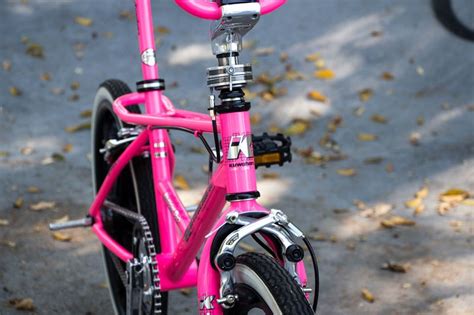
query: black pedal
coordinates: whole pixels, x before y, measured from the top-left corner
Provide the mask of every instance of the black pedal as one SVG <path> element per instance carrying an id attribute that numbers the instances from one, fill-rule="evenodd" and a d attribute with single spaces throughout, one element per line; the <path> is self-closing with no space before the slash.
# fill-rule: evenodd
<path id="1" fill-rule="evenodd" d="M 282 166 L 286 162 L 291 162 L 292 158 L 291 149 L 291 141 L 290 137 L 287 137 L 282 134 L 270 135 L 264 132 L 263 135 L 259 136 L 252 135 L 254 153 L 255 167 L 264 166 L 268 168 L 273 165 L 277 165 Z"/>

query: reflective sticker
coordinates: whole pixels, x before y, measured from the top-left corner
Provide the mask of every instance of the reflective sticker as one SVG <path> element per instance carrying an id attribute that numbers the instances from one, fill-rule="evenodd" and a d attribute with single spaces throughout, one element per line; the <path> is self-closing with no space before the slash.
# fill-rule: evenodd
<path id="1" fill-rule="evenodd" d="M 213 302 L 215 298 L 215 296 L 206 296 L 208 297 L 204 297 L 204 299 L 200 300 L 200 310 L 204 310 L 204 309 L 208 310 L 212 310 L 214 309 Z"/>
<path id="2" fill-rule="evenodd" d="M 143 51 L 141 55 L 141 59 L 143 63 L 149 66 L 153 66 L 156 65 L 156 58 L 155 51 L 152 49 L 148 49 L 144 51 Z"/>
<path id="3" fill-rule="evenodd" d="M 230 160 L 234 160 L 238 159 L 241 152 L 248 158 L 253 157 L 252 142 L 252 140 L 251 135 L 237 135 L 231 137 L 229 144 L 228 154 L 227 159 Z"/>

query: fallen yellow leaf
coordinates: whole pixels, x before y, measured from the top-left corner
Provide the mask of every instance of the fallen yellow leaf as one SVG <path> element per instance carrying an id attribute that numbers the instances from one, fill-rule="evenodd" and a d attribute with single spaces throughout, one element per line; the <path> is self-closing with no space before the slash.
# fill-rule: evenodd
<path id="1" fill-rule="evenodd" d="M 334 72 L 332 70 L 328 69 L 321 69 L 323 70 L 318 70 L 314 72 L 314 76 L 319 79 L 325 80 L 329 80 L 334 78 L 335 76 Z"/>
<path id="2" fill-rule="evenodd" d="M 40 189 L 36 186 L 30 186 L 27 188 L 27 192 L 30 193 L 39 193 L 40 191 Z"/>
<path id="3" fill-rule="evenodd" d="M 344 176 L 349 176 L 347 177 L 354 176 L 357 174 L 357 173 L 355 169 L 351 168 L 348 168 L 344 169 L 339 169 L 336 171 L 339 175 Z"/>
<path id="4" fill-rule="evenodd" d="M 373 295 L 368 289 L 364 288 L 363 290 L 362 288 L 361 294 L 362 298 L 367 301 L 367 302 L 372 303 L 376 300 L 375 299 Z"/>
<path id="5" fill-rule="evenodd" d="M 318 69 L 324 69 L 326 65 L 325 60 L 321 58 L 317 60 L 314 63 L 315 67 Z"/>
<path id="6" fill-rule="evenodd" d="M 470 194 L 466 191 L 461 189 L 455 188 L 453 188 L 443 193 L 439 196 L 440 201 L 453 203 L 454 202 L 460 202 L 468 198 L 469 198 Z"/>
<path id="7" fill-rule="evenodd" d="M 326 103 L 327 101 L 327 97 L 320 92 L 316 90 L 313 90 L 309 92 L 307 96 L 310 100 L 318 101 L 319 102 Z"/>
<path id="8" fill-rule="evenodd" d="M 402 273 L 406 273 L 408 269 L 408 265 L 404 264 L 400 264 L 388 261 L 387 263 L 383 264 L 381 268 L 385 270 L 388 270 L 393 272 Z"/>
<path id="9" fill-rule="evenodd" d="M 309 120 L 301 119 L 295 119 L 287 129 L 286 128 L 285 134 L 291 136 L 304 134 L 311 127 L 311 123 Z"/>
<path id="10" fill-rule="evenodd" d="M 45 81 L 50 81 L 51 79 L 51 77 L 50 73 L 46 72 L 42 73 L 40 76 L 40 80 Z"/>
<path id="11" fill-rule="evenodd" d="M 385 80 L 389 81 L 394 79 L 394 77 L 392 73 L 388 72 L 383 72 L 381 77 L 382 77 L 383 80 Z"/>
<path id="12" fill-rule="evenodd" d="M 423 186 L 415 195 L 416 198 L 420 198 L 423 199 L 427 197 L 429 193 L 429 190 L 427 186 Z"/>
<path id="13" fill-rule="evenodd" d="M 280 61 L 283 63 L 287 62 L 289 58 L 289 54 L 285 52 L 282 52 L 280 55 Z"/>
<path id="14" fill-rule="evenodd" d="M 76 16 L 74 20 L 75 22 L 76 23 L 82 26 L 89 27 L 93 24 L 93 20 L 92 19 L 80 16 Z"/>
<path id="15" fill-rule="evenodd" d="M 177 174 L 174 179 L 174 185 L 175 185 L 177 189 L 185 190 L 189 190 L 190 188 L 190 186 L 188 182 L 183 175 Z"/>
<path id="16" fill-rule="evenodd" d="M 156 27 L 156 32 L 163 35 L 168 34 L 170 33 L 170 29 L 164 26 L 160 26 Z"/>
<path id="17" fill-rule="evenodd" d="M 9 220 L 4 219 L 0 219 L 0 226 L 8 226 L 9 224 Z"/>
<path id="18" fill-rule="evenodd" d="M 52 235 L 53 239 L 59 241 L 64 242 L 68 242 L 72 240 L 72 236 L 69 235 L 62 232 L 53 232 Z"/>
<path id="19" fill-rule="evenodd" d="M 446 202 L 442 202 L 438 205 L 437 210 L 438 214 L 442 216 L 443 216 L 448 213 L 451 208 L 453 208 L 453 204 Z"/>
<path id="20" fill-rule="evenodd" d="M 44 52 L 43 48 L 40 44 L 34 43 L 29 43 L 26 49 L 26 54 L 36 58 L 43 58 L 44 56 Z"/>
<path id="21" fill-rule="evenodd" d="M 367 133 L 359 133 L 358 136 L 358 140 L 361 141 L 368 142 L 377 140 L 377 136 L 373 134 Z"/>
<path id="22" fill-rule="evenodd" d="M 79 123 L 79 124 L 66 127 L 65 130 L 66 132 L 73 133 L 84 130 L 89 130 L 91 127 L 91 122 L 85 122 L 83 123 Z"/>
<path id="23" fill-rule="evenodd" d="M 73 81 L 70 85 L 71 90 L 78 90 L 80 87 L 80 83 L 77 81 Z"/>
<path id="24" fill-rule="evenodd" d="M 388 119 L 384 116 L 379 114 L 375 114 L 371 116 L 371 120 L 374 122 L 382 124 L 386 124 L 388 121 Z"/>
<path id="25" fill-rule="evenodd" d="M 416 198 L 405 202 L 405 206 L 408 208 L 416 209 L 418 207 L 422 204 L 422 199 L 420 198 Z"/>
<path id="26" fill-rule="evenodd" d="M 20 299 L 12 299 L 7 302 L 16 309 L 18 310 L 29 311 L 34 311 L 35 309 L 35 307 L 31 298 L 24 298 Z"/>
<path id="27" fill-rule="evenodd" d="M 259 113 L 255 113 L 250 116 L 250 118 L 251 124 L 254 125 L 260 124 L 262 120 L 262 115 Z"/>
<path id="28" fill-rule="evenodd" d="M 62 147 L 62 151 L 65 153 L 70 153 L 72 151 L 73 147 L 74 146 L 70 143 L 67 144 L 66 144 Z"/>
<path id="29" fill-rule="evenodd" d="M 19 209 L 23 206 L 24 202 L 24 201 L 23 197 L 19 197 L 14 201 L 13 206 L 14 208 Z"/>
<path id="30" fill-rule="evenodd" d="M 290 69 L 285 72 L 285 79 L 291 81 L 301 80 L 305 80 L 306 79 L 305 75 L 298 71 L 293 69 Z"/>
<path id="31" fill-rule="evenodd" d="M 52 201 L 41 201 L 30 205 L 30 209 L 34 211 L 52 210 L 53 209 L 56 207 L 56 203 Z"/>
<path id="32" fill-rule="evenodd" d="M 262 176 L 263 179 L 277 179 L 281 176 L 278 173 L 270 172 L 266 173 L 263 173 Z"/>
<path id="33" fill-rule="evenodd" d="M 15 96 L 20 96 L 22 95 L 22 91 L 18 88 L 14 86 L 10 87 L 9 88 L 9 92 L 11 95 L 17 97 Z"/>
<path id="34" fill-rule="evenodd" d="M 14 241 L 4 240 L 0 240 L 0 245 L 3 245 L 11 248 L 15 248 L 16 247 L 16 243 Z"/>
<path id="35" fill-rule="evenodd" d="M 318 53 L 312 53 L 314 54 L 307 55 L 305 58 L 306 61 L 311 62 L 315 62 L 320 58 L 320 54 Z"/>
<path id="36" fill-rule="evenodd" d="M 366 102 L 370 100 L 374 94 L 372 89 L 368 88 L 366 89 L 362 89 L 364 90 L 359 91 L 359 99 L 364 102 Z"/>
<path id="37" fill-rule="evenodd" d="M 421 214 L 423 211 L 424 213 L 425 208 L 426 208 L 424 204 L 422 204 L 418 205 L 414 210 L 414 213 L 413 213 L 415 216 Z"/>
<path id="38" fill-rule="evenodd" d="M 474 199 L 466 199 L 462 201 L 461 204 L 467 206 L 474 206 Z"/>
<path id="39" fill-rule="evenodd" d="M 405 226 L 412 226 L 416 224 L 416 222 L 406 218 L 399 216 L 393 216 L 389 218 L 381 221 L 381 225 L 386 228 L 393 228 L 393 227 L 402 225 Z"/>

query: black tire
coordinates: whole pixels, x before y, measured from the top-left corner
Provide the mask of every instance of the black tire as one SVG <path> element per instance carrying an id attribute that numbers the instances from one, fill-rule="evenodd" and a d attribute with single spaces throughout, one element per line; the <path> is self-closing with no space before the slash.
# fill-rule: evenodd
<path id="1" fill-rule="evenodd" d="M 236 265 L 233 271 L 235 280 L 235 291 L 238 296 L 238 300 L 233 308 L 224 311 L 224 315 L 238 315 L 262 313 L 266 315 L 272 314 L 289 315 L 315 315 L 301 288 L 284 268 L 279 265 L 276 260 L 267 255 L 259 253 L 246 253 L 237 257 Z"/>
<path id="2" fill-rule="evenodd" d="M 108 172 L 113 161 L 105 161 L 103 155 L 99 151 L 108 139 L 117 137 L 117 131 L 122 127 L 131 127 L 122 123 L 113 112 L 112 105 L 113 100 L 132 91 L 126 84 L 118 80 L 107 80 L 101 84 L 95 97 L 92 119 L 92 171 L 94 194 L 98 191 Z M 160 253 L 160 247 L 153 182 L 151 167 L 149 159 L 138 157 L 132 160 L 119 177 L 109 195 L 108 199 L 128 209 L 141 213 L 147 220 L 152 232 L 157 252 Z M 102 250 L 112 303 L 116 314 L 126 315 L 126 291 L 119 273 L 114 263 L 117 259 L 108 249 L 103 246 Z M 127 249 L 132 251 L 132 242 L 133 224 L 119 216 L 114 216 L 111 212 L 101 213 L 105 229 L 116 241 Z M 167 315 L 168 294 L 162 291 L 162 314 Z M 141 113 L 138 105 L 128 106 L 129 111 L 136 113 Z M 125 264 L 121 263 L 121 267 L 125 270 Z"/>
<path id="3" fill-rule="evenodd" d="M 432 7 L 436 17 L 441 24 L 449 31 L 459 37 L 469 41 L 474 41 L 474 29 L 470 28 L 463 24 L 457 16 L 452 5 L 452 0 L 432 0 Z"/>

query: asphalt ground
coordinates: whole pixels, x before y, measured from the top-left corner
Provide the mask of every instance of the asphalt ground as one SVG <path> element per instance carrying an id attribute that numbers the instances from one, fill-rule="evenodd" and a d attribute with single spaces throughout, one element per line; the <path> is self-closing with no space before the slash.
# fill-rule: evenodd
<path id="1" fill-rule="evenodd" d="M 242 60 L 253 63 L 256 76 L 268 71 L 270 78 L 281 75 L 270 97 L 265 84 L 255 84 L 249 89 L 257 94 L 252 100 L 255 134 L 273 129 L 293 132 L 294 161 L 282 168 L 259 169 L 261 202 L 267 206 L 282 209 L 311 237 L 319 258 L 321 275 L 320 314 L 471 314 L 474 299 L 473 210 L 471 198 L 456 203 L 440 216 L 440 194 L 454 188 L 470 194 L 474 194 L 474 45 L 457 38 L 442 28 L 433 16 L 429 1 L 321 0 L 296 0 L 274 13 L 264 17 L 248 36 Z M 92 199 L 90 172 L 90 131 L 86 130 L 70 133 L 64 129 L 88 121 L 79 114 L 90 109 L 97 86 L 107 78 L 120 78 L 132 86 L 141 78 L 132 1 L 93 1 L 3 0 L 0 9 L 0 96 L 0 219 L 4 220 L 0 228 L 0 314 L 24 314 L 11 305 L 13 299 L 32 298 L 36 314 L 112 314 L 97 240 L 89 230 L 66 232 L 73 238 L 68 242 L 55 241 L 45 224 L 61 217 L 79 218 L 85 214 Z M 215 65 L 208 39 L 208 22 L 193 18 L 180 10 L 172 1 L 154 1 L 155 24 L 161 28 L 158 56 L 161 76 L 168 82 L 167 94 L 177 107 L 204 112 L 207 106 L 206 68 Z M 207 176 L 202 170 L 208 159 L 196 147 L 200 144 L 186 135 L 173 133 L 177 154 L 177 173 L 185 176 L 191 188 L 180 192 L 187 205 L 196 202 L 204 190 Z M 170 314 L 196 314 L 197 301 L 192 292 L 174 292 L 171 297 Z M 317 65 L 304 59 L 316 53 L 319 67 L 330 69 L 336 75 L 329 81 L 313 77 Z M 415 225 L 385 228 L 380 224 L 395 215 L 414 221 Z M 424 191 L 418 216 L 405 203 L 424 187 Z M 458 1 L 457 5 L 465 19 L 472 19 L 474 10 L 472 1 Z M 55 202 L 53 209 L 33 212 L 30 207 L 41 201 Z M 327 96 L 326 102 L 317 102 L 306 97 L 311 90 Z M 406 272 L 393 272 L 380 268 L 389 261 Z M 92 26 L 76 24 L 75 17 L 92 18 Z M 370 290 L 375 300 L 371 303 L 361 296 L 362 289 Z M 304 74 L 305 80 L 291 80 L 291 74 Z M 43 58 L 32 57 L 38 49 L 37 43 L 42 49 Z M 12 207 L 21 196 L 23 204 Z"/>

